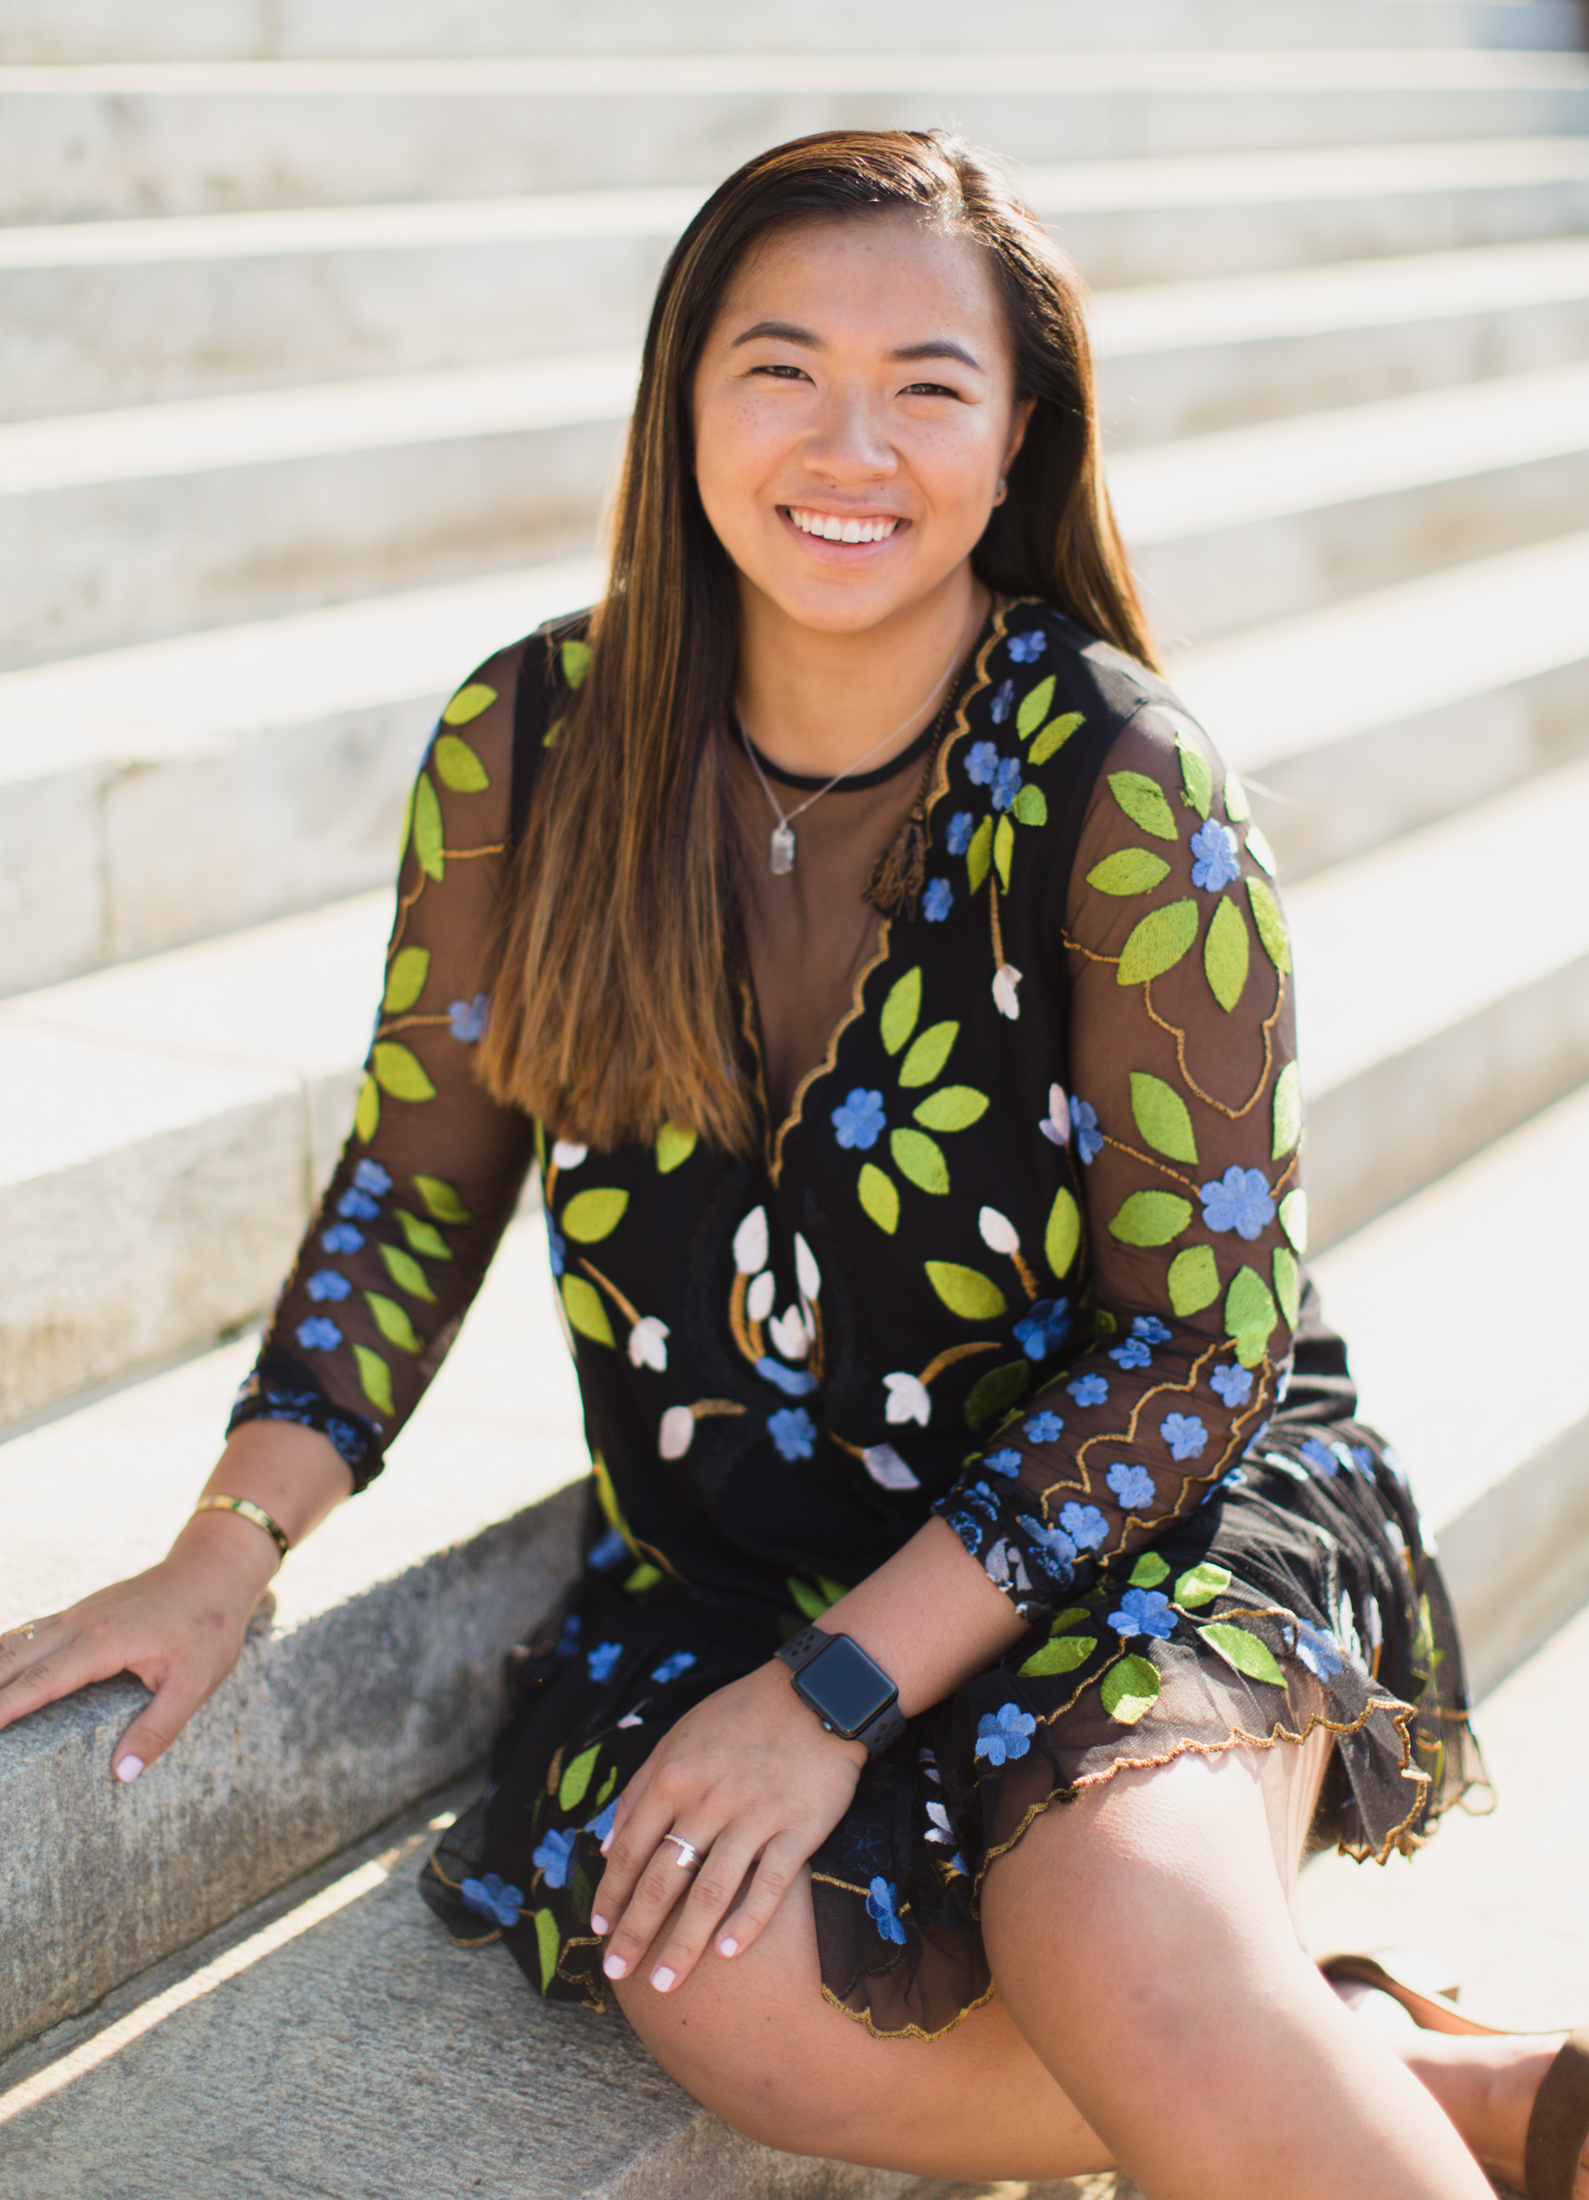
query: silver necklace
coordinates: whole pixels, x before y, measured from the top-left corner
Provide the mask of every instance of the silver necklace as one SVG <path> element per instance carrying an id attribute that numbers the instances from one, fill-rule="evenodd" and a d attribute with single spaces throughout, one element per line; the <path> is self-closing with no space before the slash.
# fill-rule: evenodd
<path id="1" fill-rule="evenodd" d="M 762 769 L 742 723 L 738 727 L 746 753 L 778 821 L 769 835 L 769 861 L 772 875 L 785 876 L 793 870 L 797 850 L 793 821 L 894 739 L 936 700 L 961 658 L 959 639 L 949 665 L 927 696 L 905 719 L 809 797 L 787 813 L 783 811 Z"/>

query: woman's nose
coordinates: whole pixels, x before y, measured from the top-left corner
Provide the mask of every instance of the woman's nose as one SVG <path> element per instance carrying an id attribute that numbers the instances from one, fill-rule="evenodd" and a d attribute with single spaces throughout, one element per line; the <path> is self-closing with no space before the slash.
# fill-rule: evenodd
<path id="1" fill-rule="evenodd" d="M 813 468 L 834 479 L 847 477 L 873 479 L 893 473 L 897 464 L 896 452 L 869 394 L 858 390 L 836 390 L 829 392 L 807 443 L 806 458 Z"/>

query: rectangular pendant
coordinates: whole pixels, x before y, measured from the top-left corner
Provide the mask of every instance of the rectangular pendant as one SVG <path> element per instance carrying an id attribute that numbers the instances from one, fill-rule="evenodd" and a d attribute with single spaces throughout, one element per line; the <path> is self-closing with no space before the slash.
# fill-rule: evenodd
<path id="1" fill-rule="evenodd" d="M 769 843 L 770 868 L 774 876 L 784 876 L 792 871 L 795 858 L 796 840 L 793 828 L 787 823 L 780 823 L 771 831 Z"/>

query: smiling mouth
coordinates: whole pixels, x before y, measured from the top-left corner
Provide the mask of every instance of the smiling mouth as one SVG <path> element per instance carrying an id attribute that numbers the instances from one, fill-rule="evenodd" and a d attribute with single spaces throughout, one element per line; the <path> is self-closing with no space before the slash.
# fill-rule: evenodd
<path id="1" fill-rule="evenodd" d="M 898 516 L 842 519 L 835 515 L 801 507 L 785 506 L 780 508 L 795 527 L 809 536 L 832 542 L 848 544 L 867 544 L 888 539 L 902 523 Z"/>

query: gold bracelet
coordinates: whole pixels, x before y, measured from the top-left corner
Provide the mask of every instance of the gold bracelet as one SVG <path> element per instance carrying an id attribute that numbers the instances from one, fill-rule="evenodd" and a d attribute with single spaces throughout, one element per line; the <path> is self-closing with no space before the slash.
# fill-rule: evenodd
<path id="1" fill-rule="evenodd" d="M 268 1534 L 275 1544 L 282 1559 L 286 1559 L 291 1547 L 288 1537 L 269 1513 L 251 1500 L 218 1494 L 203 1497 L 195 1507 L 195 1515 L 211 1510 L 222 1510 L 237 1513 Z"/>

